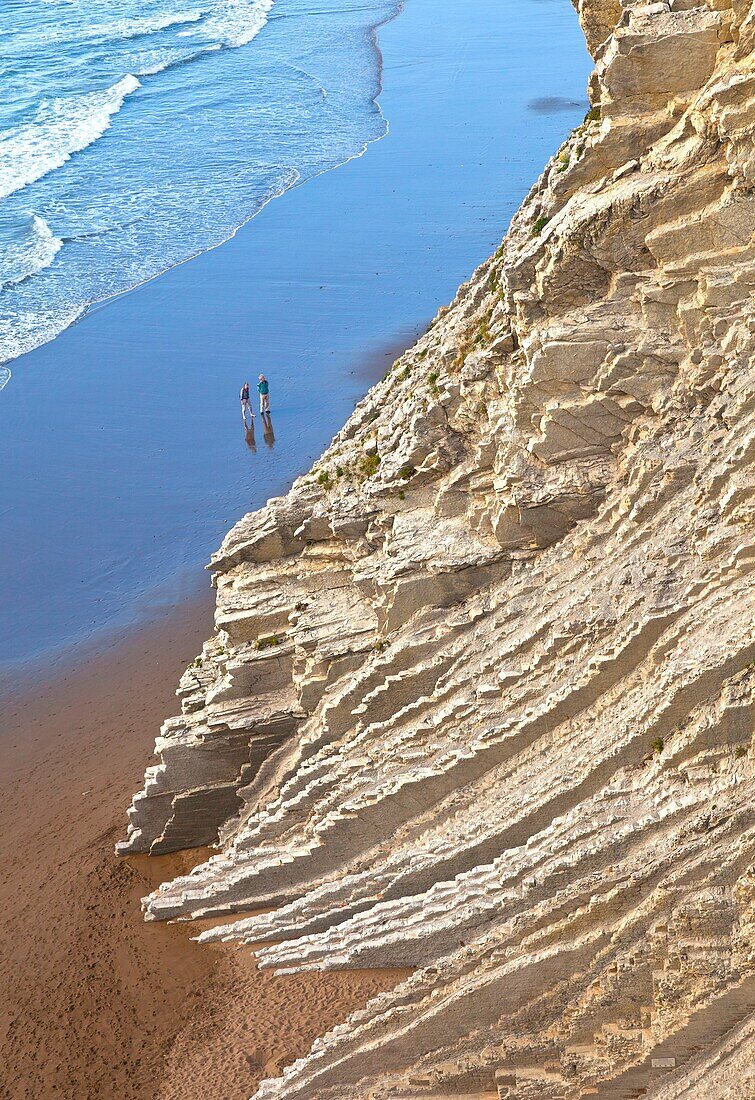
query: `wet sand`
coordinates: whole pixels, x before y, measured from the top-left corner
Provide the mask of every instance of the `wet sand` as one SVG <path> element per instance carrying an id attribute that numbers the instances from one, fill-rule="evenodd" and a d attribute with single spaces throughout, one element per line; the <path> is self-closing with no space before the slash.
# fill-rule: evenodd
<path id="1" fill-rule="evenodd" d="M 257 973 L 251 952 L 230 947 L 201 948 L 190 939 L 197 929 L 189 925 L 146 924 L 140 920 L 140 898 L 161 880 L 186 870 L 207 853 L 184 853 L 176 857 L 116 859 L 112 846 L 125 829 L 124 808 L 149 756 L 159 724 L 175 708 L 174 687 L 183 668 L 211 629 L 210 599 L 179 608 L 57 680 L 8 698 L 0 711 L 0 832 L 4 875 L 0 887 L 0 1053 L 3 1068 L 0 1095 L 11 1100 L 130 1098 L 247 1100 L 260 1080 L 307 1051 L 315 1037 L 402 977 L 401 972 L 358 972 L 277 977 Z"/>

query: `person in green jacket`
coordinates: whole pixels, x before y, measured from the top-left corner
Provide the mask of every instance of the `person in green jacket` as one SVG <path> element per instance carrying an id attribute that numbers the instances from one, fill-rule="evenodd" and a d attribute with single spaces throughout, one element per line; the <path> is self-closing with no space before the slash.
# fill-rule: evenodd
<path id="1" fill-rule="evenodd" d="M 260 410 L 261 414 L 269 413 L 269 384 L 264 374 L 260 374 L 257 388 L 260 396 Z"/>

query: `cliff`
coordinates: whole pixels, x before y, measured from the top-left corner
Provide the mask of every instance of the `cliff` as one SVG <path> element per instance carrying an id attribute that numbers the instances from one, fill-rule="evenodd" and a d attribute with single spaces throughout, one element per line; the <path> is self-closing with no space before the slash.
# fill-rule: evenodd
<path id="1" fill-rule="evenodd" d="M 755 1096 L 752 1042 L 755 1032 L 755 803 L 753 799 L 755 344 L 755 9 L 748 0 L 624 2 L 580 0 L 579 11 L 595 61 L 589 116 L 558 151 L 515 218 L 504 243 L 357 409 L 310 474 L 233 529 L 214 558 L 217 631 L 180 682 L 181 714 L 164 725 L 120 851 L 161 853 L 221 840 L 218 855 L 145 899 L 147 919 L 229 915 L 200 939 L 262 943 L 261 965 L 279 968 L 413 966 L 413 976 L 317 1042 L 311 1055 L 259 1089 L 266 1100 L 491 1096 L 545 1100 L 648 1095 L 660 1100 Z"/>

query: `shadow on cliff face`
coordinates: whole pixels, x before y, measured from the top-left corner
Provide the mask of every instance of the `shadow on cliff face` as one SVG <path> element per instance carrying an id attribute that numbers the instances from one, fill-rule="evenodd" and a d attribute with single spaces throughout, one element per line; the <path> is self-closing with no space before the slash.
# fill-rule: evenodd
<path id="1" fill-rule="evenodd" d="M 381 380 L 399 357 L 406 351 L 413 346 L 418 338 L 427 328 L 432 318 L 428 318 L 420 324 L 404 331 L 395 334 L 393 338 L 374 346 L 366 352 L 362 358 L 357 361 L 350 373 L 354 375 L 371 387 Z"/>
<path id="2" fill-rule="evenodd" d="M 530 100 L 527 105 L 527 110 L 539 115 L 553 115 L 561 113 L 571 112 L 579 108 L 589 109 L 589 103 L 585 100 L 578 100 L 555 96 L 545 96 Z"/>

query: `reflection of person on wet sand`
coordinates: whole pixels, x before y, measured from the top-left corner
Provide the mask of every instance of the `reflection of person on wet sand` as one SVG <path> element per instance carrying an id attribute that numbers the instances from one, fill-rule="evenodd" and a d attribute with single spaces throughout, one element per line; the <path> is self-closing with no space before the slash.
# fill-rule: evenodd
<path id="1" fill-rule="evenodd" d="M 244 422 L 245 432 L 245 441 L 249 449 L 255 453 L 257 449 L 254 428 L 254 424 L 253 420 L 248 426 L 245 418 Z"/>
<path id="2" fill-rule="evenodd" d="M 271 417 L 269 412 L 262 415 L 263 429 L 263 436 L 268 447 L 273 448 L 275 441 L 275 437 Z"/>

